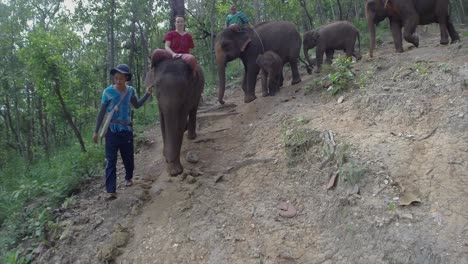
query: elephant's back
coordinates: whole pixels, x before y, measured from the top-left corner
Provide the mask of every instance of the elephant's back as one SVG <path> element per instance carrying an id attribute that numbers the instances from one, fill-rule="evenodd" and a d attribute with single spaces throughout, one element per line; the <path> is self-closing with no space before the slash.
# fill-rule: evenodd
<path id="1" fill-rule="evenodd" d="M 265 52 L 269 50 L 273 51 L 282 57 L 283 61 L 288 61 L 299 56 L 300 48 L 302 44 L 301 37 L 299 32 L 294 24 L 290 22 L 286 21 L 278 21 L 274 22 L 269 22 L 258 25 L 255 29 L 257 33 L 252 37 L 253 40 L 258 39 L 259 35 Z M 258 32 L 258 36 L 256 35 Z"/>
<path id="2" fill-rule="evenodd" d="M 324 33 L 331 32 L 340 34 L 349 34 L 349 32 L 358 32 L 357 28 L 351 23 L 347 21 L 336 21 L 320 27 L 320 33 Z"/>

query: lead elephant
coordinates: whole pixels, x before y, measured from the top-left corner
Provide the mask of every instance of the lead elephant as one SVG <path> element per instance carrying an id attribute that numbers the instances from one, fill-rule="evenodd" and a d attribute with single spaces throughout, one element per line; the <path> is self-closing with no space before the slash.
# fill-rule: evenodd
<path id="1" fill-rule="evenodd" d="M 283 61 L 282 63 L 281 57 L 272 51 L 268 51 L 259 55 L 257 58 L 256 63 L 260 66 L 261 70 L 262 94 L 264 97 L 269 95 L 274 96 L 278 92 L 283 80 L 282 79 Z"/>
<path id="2" fill-rule="evenodd" d="M 316 73 L 320 72 L 320 68 L 323 61 L 323 55 L 326 54 L 327 58 L 327 62 L 331 64 L 335 50 L 343 50 L 346 54 L 347 58 L 353 56 L 358 60 L 361 60 L 360 47 L 360 38 L 359 31 L 350 23 L 346 21 L 338 21 L 322 26 L 315 30 L 308 31 L 304 34 L 303 47 L 304 56 L 310 65 L 312 65 L 309 58 L 308 51 L 309 49 L 316 48 L 316 66 L 315 71 Z M 359 51 L 355 51 L 356 38 L 358 42 Z"/>
<path id="3" fill-rule="evenodd" d="M 204 86 L 205 81 L 202 69 L 197 66 L 195 58 L 189 54 L 183 54 L 181 59 L 173 59 L 170 53 L 161 49 L 157 49 L 152 53 L 151 64 L 151 70 L 146 74 L 145 83 L 146 87 L 155 87 L 156 95 L 158 102 L 161 129 L 163 140 L 163 153 L 167 163 L 168 174 L 175 175 L 182 173 L 183 168 L 180 162 L 180 154 L 184 132 L 188 130 L 187 138 L 192 139 L 196 139 L 196 118 L 198 106 Z"/>
<path id="4" fill-rule="evenodd" d="M 413 44 L 417 47 L 419 46 L 419 38 L 415 33 L 417 25 L 424 25 L 432 23 L 439 23 L 441 37 L 440 44 L 445 45 L 449 44 L 449 34 L 453 42 L 459 41 L 459 36 L 454 27 L 448 13 L 448 6 L 449 0 L 367 0 L 366 5 L 366 13 L 370 34 L 370 49 L 369 51 L 370 57 L 373 57 L 373 52 L 375 48 L 375 25 L 388 17 L 395 47 L 397 52 L 403 52 L 402 39 L 402 26 L 404 29 L 403 36 L 406 41 Z"/>
<path id="5" fill-rule="evenodd" d="M 241 32 L 238 27 L 230 27 L 225 29 L 217 35 L 215 42 L 216 57 L 218 68 L 219 85 L 218 92 L 218 101 L 224 105 L 225 79 L 225 68 L 227 63 L 240 57 L 244 66 L 244 72 L 242 84 L 242 88 L 244 92 L 244 102 L 248 103 L 256 99 L 255 92 L 256 79 L 260 69 L 256 62 L 258 55 L 270 50 L 273 51 L 281 57 L 283 64 L 289 63 L 292 71 L 292 85 L 301 82 L 298 69 L 298 62 L 301 45 L 301 37 L 295 25 L 289 22 L 283 21 L 277 22 L 265 22 L 255 25 L 253 29 L 248 28 Z"/>

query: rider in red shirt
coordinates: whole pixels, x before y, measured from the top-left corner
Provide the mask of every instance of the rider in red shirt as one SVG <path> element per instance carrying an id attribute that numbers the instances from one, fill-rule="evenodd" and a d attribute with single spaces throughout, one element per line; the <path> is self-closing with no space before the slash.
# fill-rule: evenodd
<path id="1" fill-rule="evenodd" d="M 171 53 L 173 57 L 177 58 L 181 56 L 181 54 L 191 54 L 191 51 L 194 47 L 194 43 L 192 37 L 189 33 L 185 31 L 185 22 L 183 16 L 177 16 L 175 22 L 176 30 L 170 31 L 166 34 L 164 39 L 165 45 L 165 49 Z"/>

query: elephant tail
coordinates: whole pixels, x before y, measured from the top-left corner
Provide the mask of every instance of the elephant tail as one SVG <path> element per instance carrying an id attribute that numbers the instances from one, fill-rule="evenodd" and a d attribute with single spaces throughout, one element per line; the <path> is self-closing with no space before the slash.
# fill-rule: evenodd
<path id="1" fill-rule="evenodd" d="M 358 45 L 359 52 L 361 55 L 361 48 L 360 39 L 360 35 L 359 31 L 357 31 Z"/>

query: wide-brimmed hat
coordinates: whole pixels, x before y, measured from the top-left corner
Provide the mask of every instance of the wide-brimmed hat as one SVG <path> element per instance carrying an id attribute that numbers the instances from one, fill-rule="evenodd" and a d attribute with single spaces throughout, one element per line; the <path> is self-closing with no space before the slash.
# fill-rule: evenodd
<path id="1" fill-rule="evenodd" d="M 129 66 L 126 64 L 119 64 L 118 66 L 112 69 L 111 68 L 110 74 L 113 75 L 118 72 L 120 73 L 128 76 L 127 81 L 130 81 L 132 77 Z"/>

